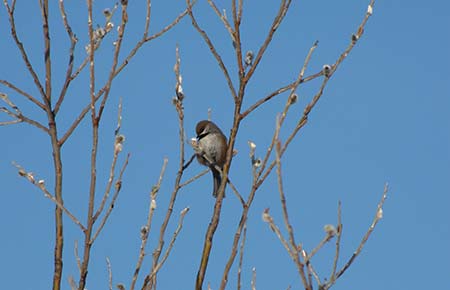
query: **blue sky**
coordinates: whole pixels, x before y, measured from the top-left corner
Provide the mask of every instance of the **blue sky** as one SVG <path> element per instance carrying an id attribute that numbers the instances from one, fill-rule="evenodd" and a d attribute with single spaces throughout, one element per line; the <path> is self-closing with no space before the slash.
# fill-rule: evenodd
<path id="1" fill-rule="evenodd" d="M 341 266 L 355 250 L 371 222 L 386 181 L 390 187 L 383 218 L 355 263 L 337 283 L 333 289 L 449 289 L 448 262 L 450 258 L 450 180 L 450 74 L 449 3 L 442 1 L 377 1 L 363 37 L 330 81 L 321 100 L 311 114 L 307 125 L 291 145 L 283 161 L 284 183 L 290 215 L 297 237 L 307 249 L 312 249 L 323 237 L 323 225 L 336 223 L 337 202 L 341 199 L 344 229 Z M 232 123 L 233 103 L 223 76 L 206 46 L 187 18 L 161 38 L 143 47 L 114 84 L 102 124 L 98 170 L 99 192 L 104 189 L 112 154 L 118 99 L 123 98 L 122 132 L 126 137 L 124 151 L 132 154 L 124 177 L 123 188 L 109 222 L 94 246 L 87 289 L 107 289 L 106 256 L 111 259 L 114 282 L 129 285 L 137 258 L 140 241 L 139 229 L 145 222 L 151 186 L 156 183 L 164 156 L 169 159 L 147 252 L 151 256 L 174 182 L 178 161 L 178 124 L 173 106 L 175 46 L 179 44 L 183 79 L 186 135 L 193 138 L 196 121 L 207 118 L 207 110 L 211 107 L 213 120 L 228 134 Z M 11 162 L 15 161 L 52 187 L 52 163 L 48 137 L 42 132 L 23 124 L 0 127 L 2 139 L 0 143 L 0 227 L 3 233 L 0 245 L 2 285 L 6 289 L 49 289 L 53 274 L 54 205 L 18 174 Z M 347 45 L 367 9 L 368 1 L 310 1 L 295 1 L 276 35 L 246 92 L 245 107 L 278 88 L 294 80 L 311 45 L 320 40 L 306 74 L 315 73 L 325 64 L 334 62 Z M 257 270 L 257 289 L 302 289 L 294 265 L 278 240 L 261 218 L 262 211 L 268 206 L 279 227 L 283 226 L 275 175 L 271 175 L 257 195 L 249 216 L 243 275 L 243 289 L 250 289 L 251 269 Z M 214 200 L 211 196 L 210 174 L 182 190 L 178 197 L 168 235 L 175 229 L 180 211 L 188 205 L 190 210 L 172 253 L 159 276 L 159 289 L 191 289 L 194 284 L 205 232 L 213 210 Z M 247 140 L 255 141 L 259 157 L 264 154 L 273 132 L 276 114 L 282 110 L 286 96 L 282 95 L 262 107 L 242 123 L 236 144 L 239 153 L 233 160 L 230 178 L 246 197 L 250 188 L 251 167 L 249 162 Z M 85 222 L 89 184 L 90 124 L 87 118 L 63 148 L 65 203 L 73 213 Z M 240 203 L 228 190 L 205 281 L 217 290 L 240 215 Z M 3 6 L 0 12 L 1 79 L 7 79 L 33 94 L 37 92 L 10 37 L 6 13 Z M 43 72 L 40 14 L 36 3 L 25 4 L 20 0 L 16 7 L 18 32 L 38 72 Z M 246 1 L 242 26 L 243 49 L 256 51 L 263 40 L 278 4 Z M 236 80 L 236 66 L 231 42 L 220 22 L 204 0 L 194 9 L 201 26 L 208 32 Z M 50 8 L 53 45 L 54 89 L 59 92 L 67 63 L 68 39 L 64 33 L 56 4 Z M 88 99 L 88 74 L 85 70 L 69 92 L 58 119 L 63 133 Z M 82 234 L 69 218 L 65 218 L 65 240 L 63 289 L 69 289 L 67 278 L 78 274 L 73 253 L 74 241 L 82 242 Z M 86 30 L 85 4 L 66 1 L 71 23 L 80 40 L 75 61 L 78 65 L 85 54 Z M 151 32 L 159 31 L 184 8 L 184 1 L 154 1 Z M 321 83 L 317 81 L 300 86 L 298 103 L 293 107 L 281 136 L 283 141 Z M 144 12 L 138 1 L 130 1 L 128 33 L 123 52 L 129 51 L 142 32 Z M 109 69 L 113 37 L 108 37 L 97 53 L 98 87 L 106 79 Z M 334 247 L 331 241 L 312 262 L 322 278 L 328 276 L 331 269 Z M 24 112 L 45 123 L 45 116 L 11 91 L 0 87 Z M 95 23 L 103 23 L 102 9 L 114 6 L 112 1 L 95 1 Z M 186 170 L 185 179 L 204 169 L 194 163 Z M 236 266 L 231 269 L 229 289 L 236 288 Z M 144 272 L 151 265 L 149 259 L 144 265 Z M 193 152 L 187 147 L 187 158 Z"/>

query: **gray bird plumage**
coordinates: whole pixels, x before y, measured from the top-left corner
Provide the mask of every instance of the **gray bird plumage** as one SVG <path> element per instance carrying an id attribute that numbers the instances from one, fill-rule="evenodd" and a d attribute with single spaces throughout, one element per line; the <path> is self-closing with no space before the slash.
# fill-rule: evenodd
<path id="1" fill-rule="evenodd" d="M 221 170 L 226 160 L 227 140 L 225 136 L 218 126 L 212 122 L 207 120 L 202 120 L 196 125 L 196 129 L 198 144 L 200 151 L 196 154 L 198 162 L 203 165 L 208 166 L 211 170 L 213 177 L 213 196 L 217 198 L 217 191 L 221 183 L 222 178 L 220 172 L 214 166 L 218 166 Z"/>

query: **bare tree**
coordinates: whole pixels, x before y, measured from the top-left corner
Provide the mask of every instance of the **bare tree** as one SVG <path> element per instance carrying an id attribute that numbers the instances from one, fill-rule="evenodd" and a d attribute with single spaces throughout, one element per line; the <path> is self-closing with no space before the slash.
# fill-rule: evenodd
<path id="1" fill-rule="evenodd" d="M 45 194 L 55 205 L 55 239 L 53 289 L 61 289 L 64 237 L 63 214 L 67 215 L 78 227 L 83 237 L 82 248 L 78 257 L 78 244 L 75 249 L 79 272 L 78 283 L 72 276 L 69 281 L 72 289 L 85 290 L 92 247 L 108 221 L 122 187 L 123 175 L 128 165 L 129 155 L 120 160 L 125 138 L 121 133 L 122 106 L 119 102 L 113 154 L 104 192 L 98 193 L 97 159 L 99 152 L 100 128 L 113 84 L 116 78 L 128 65 L 140 48 L 168 32 L 184 18 L 188 18 L 216 61 L 228 86 L 234 107 L 231 132 L 229 136 L 226 163 L 221 171 L 222 180 L 209 225 L 206 232 L 194 289 L 203 289 L 206 270 L 209 264 L 215 234 L 218 228 L 226 185 L 230 187 L 242 206 L 229 255 L 222 274 L 220 289 L 226 289 L 232 266 L 238 264 L 237 289 L 241 288 L 241 274 L 247 231 L 247 220 L 258 190 L 275 169 L 278 182 L 278 188 L 284 223 L 288 236 L 284 236 L 267 209 L 263 212 L 263 219 L 277 236 L 291 258 L 304 289 L 330 289 L 358 256 L 382 215 L 382 209 L 388 190 L 386 184 L 372 223 L 352 256 L 339 268 L 342 228 L 340 202 L 338 206 L 336 225 L 325 225 L 325 235 L 319 244 L 311 250 L 305 249 L 296 237 L 294 227 L 289 218 L 285 191 L 283 187 L 282 160 L 292 141 L 307 123 L 310 114 L 318 103 L 332 77 L 363 35 L 365 26 L 372 13 L 375 1 L 371 0 L 361 22 L 349 39 L 349 44 L 332 64 L 324 64 L 321 70 L 307 74 L 309 64 L 318 45 L 317 41 L 313 43 L 302 64 L 298 66 L 298 73 L 294 81 L 276 89 L 245 108 L 246 88 L 259 66 L 274 36 L 291 8 L 292 0 L 281 0 L 265 38 L 260 47 L 255 51 L 243 51 L 243 41 L 241 31 L 244 7 L 243 0 L 231 0 L 231 18 L 212 0 L 207 0 L 210 7 L 223 24 L 233 44 L 233 52 L 235 56 L 236 76 L 224 61 L 212 39 L 197 19 L 195 12 L 195 1 L 186 0 L 186 9 L 159 31 L 150 34 L 152 9 L 151 0 L 140 3 L 146 12 L 142 35 L 130 51 L 123 52 L 124 37 L 127 33 L 128 13 L 128 1 L 124 0 L 110 8 L 104 10 L 104 25 L 96 27 L 93 12 L 93 0 L 88 0 L 86 14 L 88 31 L 85 46 L 80 48 L 78 39 L 71 25 L 71 15 L 66 10 L 64 0 L 59 0 L 59 13 L 68 38 L 68 60 L 65 77 L 59 92 L 55 90 L 56 85 L 52 76 L 52 63 L 54 39 L 50 37 L 53 28 L 49 21 L 49 0 L 39 0 L 42 25 L 44 73 L 39 75 L 16 28 L 16 1 L 3 0 L 9 22 L 11 37 L 21 55 L 26 70 L 33 81 L 39 94 L 28 93 L 21 84 L 15 84 L 8 80 L 0 80 L 2 86 L 11 90 L 13 94 L 0 93 L 4 105 L 0 110 L 5 120 L 0 122 L 2 126 L 26 123 L 44 132 L 50 139 L 55 184 L 53 189 L 48 188 L 45 181 L 15 162 L 19 174 Z M 162 223 L 157 229 L 159 233 L 152 230 L 157 198 L 166 171 L 167 159 L 164 160 L 159 179 L 150 191 L 150 200 L 145 224 L 141 229 L 141 243 L 137 260 L 129 287 L 122 284 L 116 285 L 120 289 L 136 289 L 140 274 L 145 271 L 140 289 L 156 289 L 158 273 L 170 255 L 189 209 L 185 208 L 180 214 L 178 224 L 167 243 L 168 224 L 173 219 L 173 211 L 180 189 L 192 184 L 209 170 L 206 170 L 190 179 L 184 180 L 184 174 L 192 159 L 186 162 L 185 145 L 184 104 L 185 98 L 182 86 L 181 58 L 177 46 L 175 66 L 175 96 L 172 101 L 178 116 L 179 153 L 178 170 Z M 250 141 L 249 146 L 252 169 L 251 191 L 245 193 L 230 182 L 229 173 L 241 122 L 252 115 L 258 108 L 269 105 L 271 99 L 285 97 L 286 104 L 278 116 L 274 116 L 275 124 L 271 141 L 264 156 L 259 159 L 255 153 L 256 145 Z M 91 140 L 89 194 L 87 204 L 86 223 L 72 212 L 70 204 L 64 203 L 62 149 L 84 119 L 90 120 Z M 66 131 L 62 130 L 57 119 L 61 108 L 70 93 L 72 83 L 84 71 L 88 71 L 89 100 L 81 110 Z M 314 80 L 320 80 L 321 84 L 314 96 L 310 99 L 285 142 L 280 139 L 279 132 L 285 123 L 291 106 L 297 102 L 297 91 L 300 86 Z M 332 271 L 325 281 L 313 266 L 312 258 L 327 243 L 335 239 L 335 254 L 331 262 Z M 100 85 L 98 80 L 101 72 L 97 67 L 98 49 L 107 38 L 114 40 L 114 50 L 106 81 Z M 143 270 L 142 266 L 148 249 L 147 241 L 153 237 L 157 242 L 153 251 L 150 269 Z M 26 101 L 26 106 L 39 109 L 35 116 L 26 114 L 15 104 L 21 98 Z M 112 264 L 107 260 L 109 288 L 113 288 Z M 256 270 L 252 272 L 251 288 L 256 290 Z M 78 50 L 85 50 L 86 54 L 82 59 L 78 59 Z M 99 205 L 95 207 L 95 200 L 99 193 L 101 197 Z M 191 142 L 192 148 L 198 146 L 195 142 Z M 45 123 L 39 121 L 44 115 Z"/>

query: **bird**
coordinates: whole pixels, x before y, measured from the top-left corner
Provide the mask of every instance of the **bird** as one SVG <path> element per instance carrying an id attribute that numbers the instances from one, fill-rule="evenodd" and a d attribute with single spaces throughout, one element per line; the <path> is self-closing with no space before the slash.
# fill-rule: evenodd
<path id="1" fill-rule="evenodd" d="M 221 172 L 216 169 L 216 165 L 222 170 L 226 160 L 227 144 L 227 138 L 216 124 L 208 120 L 202 120 L 197 123 L 196 128 L 198 150 L 196 153 L 197 161 L 202 165 L 210 167 L 213 177 L 213 197 L 217 197 L 218 189 L 222 180 Z"/>

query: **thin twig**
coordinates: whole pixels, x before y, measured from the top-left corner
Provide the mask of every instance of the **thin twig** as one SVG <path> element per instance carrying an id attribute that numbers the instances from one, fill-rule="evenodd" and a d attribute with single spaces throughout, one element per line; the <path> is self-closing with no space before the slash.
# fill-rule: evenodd
<path id="1" fill-rule="evenodd" d="M 189 212 L 189 207 L 186 207 L 181 211 L 179 220 L 178 225 L 176 229 L 173 234 L 172 239 L 171 239 L 167 248 L 161 260 L 155 267 L 153 270 L 152 274 L 150 275 L 150 279 L 156 274 L 163 265 L 167 259 L 172 249 L 177 237 L 183 226 L 183 223 L 185 215 Z"/>
<path id="2" fill-rule="evenodd" d="M 217 51 L 211 40 L 205 31 L 201 29 L 194 16 L 192 9 L 193 4 L 190 0 L 186 0 L 186 3 L 188 7 L 188 13 L 191 19 L 192 24 L 202 37 L 208 46 L 208 47 L 215 58 L 224 75 L 226 79 L 231 93 L 235 101 L 236 99 L 237 101 L 237 93 L 230 76 L 228 70 L 225 65 L 221 57 Z"/>
<path id="3" fill-rule="evenodd" d="M 383 206 L 387 196 L 388 190 L 388 184 L 386 184 L 383 192 L 382 197 L 377 207 L 377 209 L 373 220 L 368 230 L 365 234 L 360 243 L 358 247 L 344 266 L 338 271 L 336 275 L 336 279 L 337 279 L 344 274 L 344 273 L 350 266 L 354 261 L 358 255 L 359 255 L 368 239 L 378 223 L 382 218 L 383 216 Z"/>
<path id="4" fill-rule="evenodd" d="M 6 126 L 16 124 L 23 122 L 22 120 L 16 119 L 17 120 L 6 121 L 2 121 L 0 122 L 0 126 Z"/>
<path id="5" fill-rule="evenodd" d="M 102 89 L 104 90 L 103 97 L 99 109 L 97 118 L 99 121 L 101 117 L 108 99 L 112 83 L 115 77 L 116 69 L 117 68 L 119 55 L 122 45 L 123 38 L 126 27 L 127 21 L 128 23 L 127 5 L 122 5 L 122 12 L 121 23 L 118 29 L 118 36 L 115 42 L 115 47 L 112 64 L 110 70 L 109 77 L 106 83 Z"/>
<path id="6" fill-rule="evenodd" d="M 180 189 L 181 188 L 189 184 L 198 179 L 209 172 L 210 170 L 211 169 L 206 169 L 204 170 L 198 174 L 192 177 L 179 185 Z"/>
<path id="7" fill-rule="evenodd" d="M 115 175 L 114 175 L 117 162 L 118 156 L 120 152 L 119 150 L 114 149 L 114 153 L 112 163 L 110 167 L 110 172 L 108 180 L 105 191 L 103 195 L 102 200 L 98 209 L 93 217 L 93 221 L 95 222 L 98 218 L 102 212 L 111 191 L 112 185 L 113 184 Z M 116 139 L 117 141 L 117 136 Z"/>
<path id="8" fill-rule="evenodd" d="M 241 288 L 241 276 L 243 260 L 244 252 L 244 247 L 246 239 L 247 227 L 247 226 L 245 223 L 243 230 L 243 236 L 241 241 L 240 250 L 238 267 L 237 278 L 237 289 L 240 290 Z"/>
<path id="9" fill-rule="evenodd" d="M 7 87 L 14 90 L 15 91 L 21 95 L 25 97 L 40 108 L 45 111 L 45 105 L 28 93 L 24 91 L 10 82 L 6 80 L 0 80 L 0 84 L 2 84 Z"/>
<path id="10" fill-rule="evenodd" d="M 75 240 L 74 245 L 74 254 L 77 265 L 77 267 L 79 271 L 80 274 L 81 272 L 81 262 L 78 251 L 78 242 L 79 241 Z"/>
<path id="11" fill-rule="evenodd" d="M 244 198 L 242 196 L 234 185 L 230 180 L 229 177 L 227 181 L 227 182 L 232 190 L 233 192 L 239 200 L 242 206 L 245 207 L 246 205 Z"/>
<path id="12" fill-rule="evenodd" d="M 120 130 L 121 126 L 122 117 L 121 112 L 122 114 L 122 104 L 120 99 L 118 108 L 118 116 L 117 127 L 115 131 L 115 138 L 112 162 L 110 169 L 109 178 L 100 205 L 97 210 L 93 218 L 94 224 L 102 212 L 111 191 L 112 185 L 114 181 L 116 164 L 117 164 L 117 160 L 119 155 L 122 150 L 122 145 L 124 141 L 125 137 L 123 135 L 119 135 Z"/>
<path id="13" fill-rule="evenodd" d="M 281 129 L 281 116 L 277 117 L 275 134 L 276 146 L 276 161 L 277 167 L 276 171 L 277 175 L 278 190 L 280 195 L 280 201 L 282 206 L 283 218 L 286 228 L 288 232 L 291 251 L 292 255 L 291 255 L 297 268 L 303 284 L 306 290 L 312 289 L 312 285 L 307 281 L 304 269 L 304 264 L 300 261 L 299 252 L 303 249 L 298 249 L 295 239 L 293 228 L 289 220 L 288 212 L 286 202 L 286 198 L 284 192 L 282 177 L 281 154 L 281 142 L 279 138 L 279 133 Z"/>
<path id="14" fill-rule="evenodd" d="M 12 124 L 16 123 L 25 122 L 38 128 L 39 129 L 40 129 L 46 133 L 50 132 L 49 131 L 46 127 L 37 121 L 34 120 L 27 117 L 22 114 L 17 114 L 4 107 L 0 107 L 0 111 L 1 111 L 7 114 L 16 119 L 16 121 L 9 121 L 9 123 L 13 123 Z M 8 125 L 8 122 L 3 123 L 6 125 Z"/>
<path id="15" fill-rule="evenodd" d="M 68 20 L 64 4 L 64 0 L 59 0 L 59 7 L 64 26 L 69 37 L 70 41 L 69 56 L 69 60 L 66 72 L 66 77 L 54 109 L 54 113 L 56 114 L 58 113 L 70 84 L 73 79 L 72 74 L 74 63 L 74 55 L 75 47 L 77 42 L 77 38 L 73 32 Z"/>
<path id="16" fill-rule="evenodd" d="M 343 227 L 342 222 L 341 201 L 338 202 L 337 221 L 338 219 L 337 224 L 336 236 L 337 234 L 336 240 L 335 257 L 334 255 L 332 271 L 329 280 L 332 285 L 336 279 L 336 275 L 337 265 L 339 259 L 342 233 Z"/>
<path id="17" fill-rule="evenodd" d="M 23 44 L 18 37 L 16 30 L 15 19 L 14 14 L 15 0 L 10 7 L 7 0 L 3 0 L 4 4 L 6 8 L 10 25 L 11 30 L 11 34 L 14 40 L 16 45 L 20 52 L 23 60 L 35 84 L 43 99 L 45 99 L 46 94 L 32 65 L 30 61 L 26 52 Z"/>
<path id="18" fill-rule="evenodd" d="M 328 242 L 333 238 L 333 235 L 327 234 L 326 235 L 312 251 L 307 255 L 306 260 L 306 261 L 310 261 L 313 256 Z"/>
<path id="19" fill-rule="evenodd" d="M 252 274 L 251 287 L 252 290 L 256 290 L 256 269 L 255 266 L 252 270 Z"/>
<path id="20" fill-rule="evenodd" d="M 314 269 L 311 263 L 312 262 L 308 260 L 305 264 L 306 264 L 308 271 L 308 279 L 309 285 L 313 286 L 312 285 L 312 280 L 311 275 L 314 276 L 315 279 L 318 285 L 318 288 L 321 289 L 320 287 L 322 287 L 322 283 L 320 279 L 320 278 L 317 273 Z"/>
<path id="21" fill-rule="evenodd" d="M 268 224 L 270 228 L 276 235 L 284 247 L 291 258 L 293 258 L 293 254 L 292 250 L 289 245 L 288 241 L 284 238 L 280 230 L 276 225 L 274 221 L 273 217 L 270 216 L 269 212 L 269 208 L 266 208 L 263 213 L 262 218 L 264 222 L 268 223 Z"/>
<path id="22" fill-rule="evenodd" d="M 304 81 L 303 77 L 313 53 L 317 47 L 318 43 L 317 40 L 312 46 L 309 51 L 300 70 L 296 79 L 292 84 L 292 86 L 285 90 L 291 89 L 291 91 L 284 108 L 279 121 L 281 127 L 285 119 L 290 106 L 294 104 L 292 97 L 296 90 L 299 85 Z M 256 179 L 259 179 L 264 171 L 268 163 L 268 161 L 276 141 L 276 132 L 274 132 L 271 143 L 268 148 L 265 156 L 261 164 L 261 166 Z M 270 98 L 267 98 L 273 95 L 273 93 L 267 97 L 259 101 L 249 108 L 242 116 L 251 112 Z M 322 75 L 322 72 L 319 73 Z"/>
<path id="23" fill-rule="evenodd" d="M 274 35 L 284 18 L 288 10 L 292 0 L 282 0 L 276 17 L 275 17 L 264 42 L 261 46 L 254 60 L 252 65 L 246 75 L 245 74 L 244 82 L 247 83 L 254 73 L 264 54 L 268 46 L 271 42 Z"/>
<path id="24" fill-rule="evenodd" d="M 113 288 L 113 282 L 112 271 L 110 259 L 107 256 L 106 259 L 108 274 L 108 282 L 109 290 L 112 290 Z"/>
<path id="25" fill-rule="evenodd" d="M 319 288 L 321 284 L 320 279 L 317 274 L 314 270 L 309 260 L 307 260 L 307 254 L 305 250 L 303 249 L 302 249 L 298 252 L 300 253 L 303 260 L 303 261 L 307 261 L 305 263 L 308 275 L 308 285 L 310 285 L 311 290 L 312 288 L 312 277 L 314 274 L 314 276 L 318 282 Z"/>
<path id="26" fill-rule="evenodd" d="M 44 55 L 45 73 L 45 97 L 47 101 L 47 104 L 51 104 L 52 88 L 52 76 L 51 53 L 50 29 L 48 18 L 48 13 L 49 9 L 48 0 L 40 1 L 39 0 L 42 17 L 42 24 L 44 44 L 44 50 L 43 57 Z"/>
<path id="27" fill-rule="evenodd" d="M 14 110 L 14 112 L 9 109 L 5 107 L 0 107 L 0 112 L 3 112 L 15 119 L 15 120 L 0 122 L 0 126 L 3 125 L 9 125 L 18 123 L 25 122 L 42 130 L 46 133 L 48 134 L 49 133 L 49 129 L 37 121 L 34 120 L 23 115 L 23 114 L 19 108 L 9 99 L 8 95 L 4 94 L 5 93 L 0 93 L 0 100 L 4 101 L 4 102 Z"/>
<path id="28" fill-rule="evenodd" d="M 298 81 L 296 79 L 295 81 L 276 90 L 269 94 L 265 97 L 257 101 L 241 114 L 241 118 L 244 118 L 261 105 L 265 103 L 275 97 L 289 90 L 292 90 Z M 323 75 L 322 71 L 319 72 L 309 76 L 305 77 L 299 81 L 299 84 L 302 84 L 308 82 L 317 78 Z"/>
<path id="29" fill-rule="evenodd" d="M 146 10 L 146 14 L 144 30 L 143 38 L 145 39 L 148 35 L 149 31 L 151 16 L 151 9 L 152 5 L 151 4 L 151 0 L 147 0 Z"/>
<path id="30" fill-rule="evenodd" d="M 195 152 L 188 161 L 189 162 L 185 162 L 187 163 L 183 165 L 183 170 L 187 169 L 193 161 L 195 159 L 196 155 Z"/>
<path id="31" fill-rule="evenodd" d="M 334 73 L 338 67 L 346 58 L 363 34 L 364 32 L 364 28 L 369 18 L 372 16 L 375 0 L 371 0 L 368 6 L 367 10 L 363 19 L 356 32 L 352 35 L 351 40 L 345 51 L 340 55 L 338 59 L 332 67 L 331 71 L 330 72 L 330 78 Z"/>
<path id="32" fill-rule="evenodd" d="M 223 23 L 225 27 L 229 33 L 231 38 L 232 38 L 233 44 L 235 41 L 235 37 L 234 32 L 231 26 L 226 17 L 225 13 L 221 13 L 217 7 L 213 0 L 208 0 L 208 2 L 211 7 L 219 18 Z"/>
<path id="33" fill-rule="evenodd" d="M 44 194 L 44 196 L 51 200 L 56 206 L 66 213 L 69 218 L 76 224 L 79 226 L 82 231 L 86 230 L 85 226 L 80 222 L 78 218 L 77 218 L 61 203 L 48 191 L 45 185 L 45 181 L 43 180 L 36 180 L 33 173 L 31 172 L 27 172 L 25 169 L 15 162 L 13 162 L 13 164 L 18 170 L 18 174 L 23 177 L 25 178 L 32 184 L 39 188 Z"/>
<path id="34" fill-rule="evenodd" d="M 95 79 L 95 41 L 93 25 L 93 0 L 87 0 L 88 33 L 89 39 L 88 50 L 87 50 L 89 58 L 89 88 L 92 136 L 92 147 L 90 157 L 90 178 L 87 217 L 86 215 L 87 224 L 87 228 L 84 234 L 84 248 L 80 275 L 78 285 L 78 290 L 84 290 L 88 273 L 88 267 L 90 258 L 92 243 L 92 236 L 94 224 L 93 219 L 95 202 L 95 198 L 97 179 L 97 163 L 98 141 L 98 135 L 99 123 L 96 118 L 97 116 L 96 110 L 95 87 L 96 82 Z"/>
<path id="35" fill-rule="evenodd" d="M 302 116 L 299 120 L 296 126 L 287 139 L 282 147 L 280 152 L 280 156 L 283 156 L 289 145 L 294 138 L 297 134 L 299 130 L 303 128 L 306 124 L 308 119 L 309 114 L 316 104 L 322 95 L 325 87 L 329 79 L 328 77 L 324 77 L 322 84 L 318 92 L 313 98 L 311 102 L 305 107 L 304 112 Z M 264 173 L 261 169 L 260 173 L 261 177 L 259 179 L 256 185 L 258 187 L 261 185 L 276 165 L 276 160 L 273 160 Z M 265 162 L 263 160 L 263 164 L 261 167 L 263 170 Z M 269 148 L 270 151 L 273 146 L 273 145 L 272 144 Z M 286 114 L 282 113 L 282 118 Z M 267 154 L 266 156 L 267 160 L 268 158 Z M 288 107 L 286 105 L 286 110 Z M 268 154 L 270 153 L 268 150 Z"/>
<path id="36" fill-rule="evenodd" d="M 73 277 L 74 276 L 69 276 L 68 279 L 71 289 L 71 290 L 75 290 L 78 289 L 78 286 L 77 286 L 75 281 Z"/>
<path id="37" fill-rule="evenodd" d="M 182 20 L 188 13 L 188 9 L 187 9 L 182 12 L 170 23 L 162 29 L 152 35 L 148 36 L 148 32 L 146 29 L 144 32 L 143 38 L 138 42 L 128 55 L 118 67 L 116 71 L 115 76 L 117 76 L 130 61 L 137 52 L 142 45 L 163 35 L 170 30 Z M 193 1 L 194 6 L 196 1 Z M 147 6 L 147 12 L 149 8 Z"/>
<path id="38" fill-rule="evenodd" d="M 240 89 L 241 91 L 245 87 L 246 83 L 244 75 L 245 73 L 245 69 L 243 63 L 242 53 L 242 49 L 240 33 L 240 20 L 238 20 L 236 5 L 236 1 L 234 0 L 232 2 L 232 14 L 233 18 L 234 30 L 233 45 L 235 49 L 236 61 L 240 78 Z M 240 95 L 243 99 L 244 94 L 240 94 Z"/>
<path id="39" fill-rule="evenodd" d="M 96 239 L 104 226 L 110 215 L 114 207 L 115 203 L 116 200 L 118 196 L 122 186 L 122 181 L 123 175 L 129 162 L 130 154 L 128 154 L 120 172 L 116 182 L 115 183 L 115 191 L 112 198 L 108 208 L 100 224 L 91 241 L 92 244 Z"/>
<path id="40" fill-rule="evenodd" d="M 138 260 L 135 269 L 130 288 L 130 290 L 134 290 L 135 286 L 145 255 L 145 249 L 148 241 L 148 237 L 150 233 L 154 212 L 156 208 L 156 198 L 161 186 L 165 171 L 167 167 L 168 160 L 169 159 L 165 158 L 163 163 L 157 184 L 152 187 L 150 194 L 150 198 L 149 207 L 146 224 L 145 226 L 141 228 L 141 243 Z"/>
<path id="41" fill-rule="evenodd" d="M 239 0 L 238 3 L 238 10 L 237 21 L 240 25 L 241 21 L 243 12 L 243 0 Z"/>

